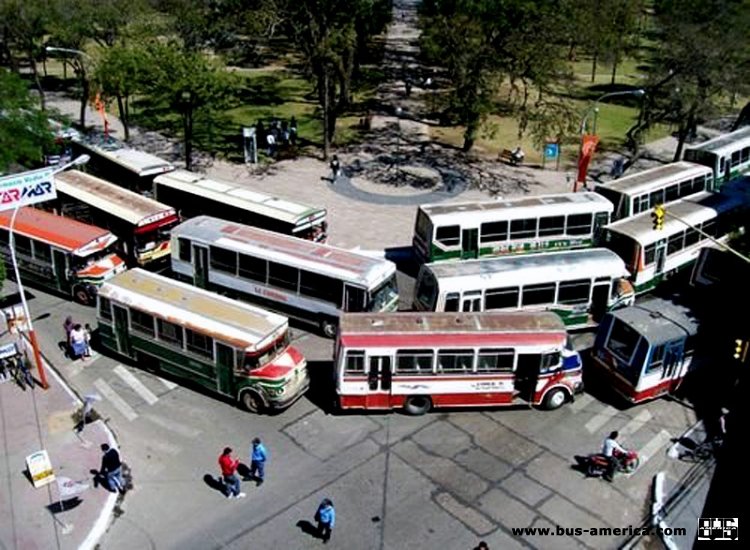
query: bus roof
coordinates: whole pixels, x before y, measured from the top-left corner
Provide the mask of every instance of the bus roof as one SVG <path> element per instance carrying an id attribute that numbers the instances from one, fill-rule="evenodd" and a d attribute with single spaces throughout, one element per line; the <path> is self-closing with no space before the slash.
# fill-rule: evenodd
<path id="1" fill-rule="evenodd" d="M 602 184 L 597 184 L 595 188 L 611 189 L 629 195 L 639 194 L 653 189 L 662 187 L 665 183 L 679 179 L 696 177 L 702 175 L 713 175 L 712 169 L 705 166 L 685 161 L 681 161 L 655 167 Z"/>
<path id="2" fill-rule="evenodd" d="M 686 224 L 669 216 L 670 212 L 691 225 L 695 225 L 714 218 L 717 213 L 728 211 L 741 206 L 744 202 L 742 196 L 738 194 L 705 192 L 689 199 L 684 199 L 665 205 L 666 213 L 663 230 L 654 230 L 651 210 L 643 212 L 632 217 L 615 222 L 605 227 L 605 231 L 609 231 L 625 235 L 644 245 L 649 244 L 685 230 Z"/>
<path id="3" fill-rule="evenodd" d="M 495 285 L 498 278 L 510 277 L 519 283 L 534 284 L 557 280 L 570 280 L 603 276 L 626 277 L 628 272 L 621 258 L 611 251 L 603 248 L 591 248 L 591 249 L 551 252 L 518 256 L 510 256 L 450 263 L 432 263 L 424 265 L 440 280 L 453 280 L 456 286 L 460 287 L 471 278 L 481 278 L 481 286 Z"/>
<path id="4" fill-rule="evenodd" d="M 178 170 L 159 176 L 154 181 L 155 186 L 161 185 L 250 211 L 295 225 L 304 221 L 308 217 L 325 213 L 325 209 L 302 204 L 259 192 L 239 182 L 228 182 L 207 178 L 203 175 L 183 170 Z"/>
<path id="5" fill-rule="evenodd" d="M 693 336 L 697 334 L 699 324 L 688 308 L 660 298 L 649 298 L 632 306 L 612 311 L 607 314 L 618 319 L 634 329 L 648 340 L 651 344 L 656 345 L 678 339 L 683 339 L 688 336 Z"/>
<path id="6" fill-rule="evenodd" d="M 202 289 L 141 269 L 130 269 L 105 282 L 99 291 L 99 295 L 118 303 L 127 305 L 168 321 L 245 349 L 263 348 L 271 342 L 276 332 L 289 326 L 287 318 L 245 303 L 236 301 Z"/>
<path id="7" fill-rule="evenodd" d="M 198 216 L 182 223 L 172 230 L 172 236 L 194 239 L 213 245 L 251 254 L 299 268 L 334 277 L 371 288 L 395 273 L 396 269 L 395 264 L 382 258 L 374 258 L 328 245 L 313 242 L 207 216 Z"/>
<path id="8" fill-rule="evenodd" d="M 533 345 L 562 345 L 567 336 L 563 322 L 556 314 L 549 312 L 530 313 L 526 312 L 439 313 L 400 312 L 396 313 L 344 313 L 340 319 L 339 332 L 341 342 L 348 347 L 387 346 L 410 346 L 415 347 L 433 345 L 506 345 L 514 343 Z"/>
<path id="9" fill-rule="evenodd" d="M 112 214 L 136 226 L 146 225 L 170 217 L 177 216 L 173 208 L 109 182 L 86 173 L 74 170 L 59 173 L 55 177 L 57 191 L 72 197 L 101 210 Z"/>
<path id="10" fill-rule="evenodd" d="M 77 256 L 85 257 L 104 249 L 116 241 L 117 237 L 107 230 L 99 227 L 56 215 L 52 213 L 29 207 L 23 207 L 19 211 L 15 221 L 14 232 L 46 243 L 64 250 Z M 12 211 L 2 211 L 0 215 L 0 227 L 9 228 L 12 215 Z"/>
<path id="11" fill-rule="evenodd" d="M 519 218 L 531 216 L 551 215 L 563 213 L 585 213 L 594 209 L 612 212 L 614 207 L 611 202 L 600 195 L 592 192 L 553 194 L 502 200 L 430 205 L 422 205 L 418 207 L 423 211 L 436 223 L 445 223 L 468 215 L 479 223 L 496 219 L 500 216 L 505 216 L 509 218 Z M 565 208 L 564 212 L 560 212 L 561 207 Z"/>
<path id="12" fill-rule="evenodd" d="M 750 146 L 750 126 L 746 126 L 735 131 L 725 134 L 716 137 L 696 145 L 692 146 L 686 147 L 686 151 L 691 150 L 701 150 L 715 153 L 719 155 L 736 150 L 740 145 Z"/>
<path id="13" fill-rule="evenodd" d="M 109 160 L 135 173 L 140 177 L 152 176 L 174 170 L 175 166 L 170 162 L 146 152 L 127 147 L 116 139 L 96 134 L 75 141 L 80 145 L 93 153 Z"/>

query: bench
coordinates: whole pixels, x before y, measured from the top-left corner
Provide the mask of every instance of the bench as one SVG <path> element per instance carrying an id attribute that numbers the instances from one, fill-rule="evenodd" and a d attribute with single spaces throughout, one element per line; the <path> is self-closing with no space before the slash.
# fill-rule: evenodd
<path id="1" fill-rule="evenodd" d="M 512 150 L 508 149 L 503 149 L 499 155 L 499 159 L 513 166 L 517 166 L 519 164 L 518 160 L 514 156 Z"/>

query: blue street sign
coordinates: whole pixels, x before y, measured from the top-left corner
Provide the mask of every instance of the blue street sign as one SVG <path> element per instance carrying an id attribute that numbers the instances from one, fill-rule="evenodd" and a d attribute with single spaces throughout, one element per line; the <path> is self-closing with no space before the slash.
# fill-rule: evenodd
<path id="1" fill-rule="evenodd" d="M 559 143 L 546 143 L 544 149 L 544 157 L 548 159 L 554 159 L 558 157 L 559 153 Z"/>

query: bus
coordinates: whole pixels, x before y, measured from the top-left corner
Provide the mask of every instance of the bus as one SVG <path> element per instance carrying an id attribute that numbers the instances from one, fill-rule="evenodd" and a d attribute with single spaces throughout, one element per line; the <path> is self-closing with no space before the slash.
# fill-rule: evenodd
<path id="1" fill-rule="evenodd" d="M 730 133 L 719 136 L 694 146 L 687 146 L 682 159 L 709 167 L 713 171 L 714 185 L 717 189 L 727 182 L 747 172 L 750 168 L 750 125 Z"/>
<path id="2" fill-rule="evenodd" d="M 414 309 L 422 311 L 438 311 L 547 310 L 557 313 L 569 329 L 593 326 L 606 311 L 632 303 L 634 298 L 633 290 L 627 279 L 629 274 L 622 260 L 614 253 L 606 249 L 593 248 L 580 250 L 554 252 L 452 263 L 423 264 L 418 275 L 414 299 Z"/>
<path id="3" fill-rule="evenodd" d="M 446 260 L 475 259 L 479 257 L 518 254 L 555 250 L 584 248 L 592 246 L 603 226 L 609 223 L 613 205 L 598 194 L 584 192 L 520 198 L 514 199 L 443 205 L 423 205 L 418 208 L 413 239 L 413 246 L 417 259 L 425 263 Z"/>
<path id="4" fill-rule="evenodd" d="M 615 206 L 612 221 L 628 218 L 640 213 L 650 211 L 657 205 L 671 203 L 678 200 L 694 196 L 713 189 L 713 172 L 709 167 L 683 161 L 659 166 L 612 181 L 594 186 L 594 191 L 611 201 Z"/>
<path id="5" fill-rule="evenodd" d="M 158 372 L 164 372 L 212 391 L 239 403 L 251 412 L 286 408 L 303 395 L 309 386 L 306 360 L 289 342 L 288 319 L 282 316 L 220 296 L 136 267 L 121 274 L 102 285 L 98 298 L 97 317 L 100 341 L 104 348 L 133 360 L 140 366 Z"/>
<path id="6" fill-rule="evenodd" d="M 583 390 L 581 360 L 578 353 L 568 348 L 565 328 L 559 317 L 551 313 L 426 313 L 401 312 L 392 314 L 356 313 L 343 315 L 337 340 L 334 360 L 338 403 L 341 409 L 402 409 L 408 414 L 421 415 L 436 407 L 510 406 L 520 404 L 540 406 L 546 409 L 556 409 Z"/>
<path id="7" fill-rule="evenodd" d="M 108 230 L 30 207 L 19 208 L 16 218 L 13 233 L 19 272 L 23 278 L 49 290 L 74 298 L 78 302 L 85 305 L 93 304 L 99 288 L 103 282 L 126 269 L 125 263 L 115 252 L 117 237 Z M 12 265 L 9 237 L 9 230 L 13 211 L 2 211 L 0 215 L 0 253 L 8 266 Z"/>
<path id="8" fill-rule="evenodd" d="M 172 231 L 172 270 L 176 276 L 195 284 L 243 300 L 255 302 L 299 319 L 316 323 L 327 337 L 334 338 L 340 312 L 391 311 L 397 310 L 399 297 L 396 282 L 396 266 L 392 262 L 325 245 L 291 237 L 207 216 L 200 216 L 185 221 Z"/>
<path id="9" fill-rule="evenodd" d="M 148 195 L 152 192 L 153 180 L 157 175 L 172 171 L 176 168 L 172 163 L 151 154 L 128 147 L 118 140 L 112 137 L 97 133 L 93 133 L 71 140 L 71 148 L 74 158 L 79 155 L 86 154 L 90 156 L 90 160 L 86 166 L 86 170 L 106 180 L 135 192 Z"/>
<path id="10" fill-rule="evenodd" d="M 593 365 L 616 391 L 631 403 L 637 403 L 675 392 L 693 365 L 693 358 L 699 323 L 687 308 L 659 298 L 649 298 L 633 306 L 608 313 L 600 323 L 592 351 Z"/>
<path id="11" fill-rule="evenodd" d="M 58 214 L 109 229 L 118 237 L 118 245 L 120 253 L 130 266 L 145 267 L 158 270 L 168 266 L 170 250 L 170 230 L 180 222 L 174 209 L 158 202 L 86 173 L 74 170 L 58 173 L 55 177 L 57 199 L 40 204 L 43 209 L 49 209 Z"/>
<path id="12" fill-rule="evenodd" d="M 696 228 L 721 242 L 727 242 L 730 233 L 742 223 L 738 216 L 745 211 L 743 196 L 734 194 L 722 193 L 705 193 L 701 196 L 675 202 L 667 206 L 667 213 L 677 217 L 666 216 L 663 229 L 655 229 L 650 212 L 644 212 L 633 217 L 610 224 L 604 231 L 602 244 L 621 257 L 631 274 L 631 280 L 637 294 L 651 291 L 663 280 L 690 266 L 697 258 L 701 248 L 710 242 L 706 237 L 698 232 Z"/>
<path id="13" fill-rule="evenodd" d="M 324 208 L 314 207 L 278 197 L 261 193 L 247 186 L 243 186 L 238 182 L 232 183 L 209 179 L 202 175 L 183 170 L 179 170 L 157 177 L 154 181 L 154 194 L 157 199 L 176 208 L 183 219 L 190 218 L 200 215 L 207 215 L 317 242 L 325 242 L 327 235 L 327 213 Z"/>

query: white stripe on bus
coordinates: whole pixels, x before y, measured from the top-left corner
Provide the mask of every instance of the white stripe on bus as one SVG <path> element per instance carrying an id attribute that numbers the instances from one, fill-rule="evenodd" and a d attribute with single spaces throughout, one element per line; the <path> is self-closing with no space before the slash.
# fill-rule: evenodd
<path id="1" fill-rule="evenodd" d="M 118 365 L 114 368 L 114 372 L 127 384 L 145 401 L 150 405 L 153 405 L 160 399 L 152 392 L 139 380 L 129 371 L 123 365 Z"/>
<path id="2" fill-rule="evenodd" d="M 132 421 L 138 417 L 138 415 L 133 408 L 128 405 L 108 384 L 101 379 L 97 379 L 94 383 L 95 388 L 99 391 L 99 393 L 112 403 L 112 404 L 127 420 Z"/>

